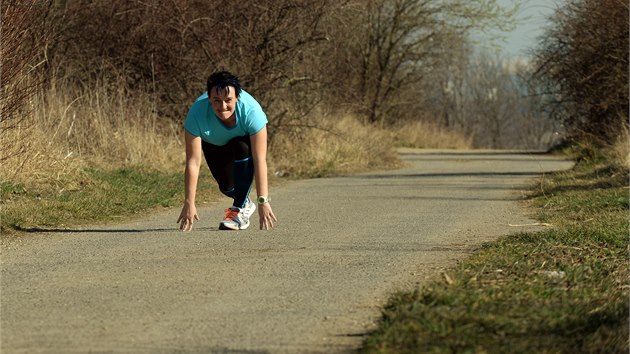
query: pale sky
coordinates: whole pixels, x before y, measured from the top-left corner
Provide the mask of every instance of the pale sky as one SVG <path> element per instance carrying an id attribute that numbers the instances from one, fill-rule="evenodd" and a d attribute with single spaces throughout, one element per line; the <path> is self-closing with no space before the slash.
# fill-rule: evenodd
<path id="1" fill-rule="evenodd" d="M 496 0 L 500 5 L 509 6 L 519 3 L 520 7 L 516 17 L 516 27 L 511 33 L 502 33 L 506 40 L 495 39 L 495 44 L 501 48 L 503 57 L 529 57 L 528 51 L 537 44 L 539 36 L 543 35 L 545 27 L 549 24 L 547 17 L 552 15 L 558 4 L 562 4 L 563 0 Z"/>

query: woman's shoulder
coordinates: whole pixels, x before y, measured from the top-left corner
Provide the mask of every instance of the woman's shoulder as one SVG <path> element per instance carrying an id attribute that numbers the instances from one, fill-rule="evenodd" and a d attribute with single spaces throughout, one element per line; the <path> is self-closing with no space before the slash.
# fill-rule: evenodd
<path id="1" fill-rule="evenodd" d="M 240 121 L 242 121 L 244 125 L 248 127 L 248 133 L 253 134 L 261 129 L 267 122 L 266 114 L 256 99 L 250 94 L 246 91 L 242 90 L 239 96 L 239 100 L 238 101 L 241 106 L 240 116 L 244 118 Z"/>
<path id="2" fill-rule="evenodd" d="M 206 116 L 208 105 L 208 97 L 207 92 L 196 98 L 190 107 L 187 115 L 187 119 L 191 119 L 195 120 L 197 119 L 201 119 Z"/>
<path id="3" fill-rule="evenodd" d="M 207 92 L 204 92 L 203 94 L 196 98 L 192 105 L 191 104 L 191 109 L 195 109 L 196 110 L 207 107 L 209 100 Z"/>
<path id="4" fill-rule="evenodd" d="M 196 99 L 193 104 L 193 105 L 201 103 L 208 102 L 208 94 L 209 93 L 205 92 L 203 94 L 196 98 Z"/>
<path id="5" fill-rule="evenodd" d="M 253 108 L 260 109 L 261 109 L 261 107 L 259 103 L 251 94 L 244 90 L 241 90 L 240 94 L 239 95 L 239 101 L 243 106 L 245 108 L 248 110 Z"/>

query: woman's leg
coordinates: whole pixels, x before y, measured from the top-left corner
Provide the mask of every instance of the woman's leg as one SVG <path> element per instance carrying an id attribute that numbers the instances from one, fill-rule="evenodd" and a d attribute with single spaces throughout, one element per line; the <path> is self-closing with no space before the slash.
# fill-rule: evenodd
<path id="1" fill-rule="evenodd" d="M 252 184 L 254 176 L 254 167 L 252 157 L 249 136 L 235 138 L 223 146 L 219 146 L 207 143 L 202 141 L 202 149 L 207 163 L 214 178 L 218 183 L 220 191 L 227 196 L 234 199 L 233 206 L 241 208 L 245 206 Z"/>
<path id="2" fill-rule="evenodd" d="M 234 191 L 234 206 L 241 208 L 245 207 L 252 185 L 254 177 L 254 167 L 249 136 L 240 138 L 236 138 L 232 140 L 227 144 L 234 153 L 233 169 Z"/>
<path id="3" fill-rule="evenodd" d="M 219 189 L 223 194 L 231 198 L 234 198 L 234 187 L 232 171 L 233 167 L 233 158 L 230 151 L 227 148 L 227 146 L 219 146 L 208 143 L 202 140 L 202 150 L 207 163 L 213 178 L 217 181 Z"/>

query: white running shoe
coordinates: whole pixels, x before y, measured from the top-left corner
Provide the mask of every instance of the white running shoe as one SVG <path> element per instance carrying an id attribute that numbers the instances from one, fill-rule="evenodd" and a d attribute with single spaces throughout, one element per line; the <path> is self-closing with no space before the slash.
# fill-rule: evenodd
<path id="1" fill-rule="evenodd" d="M 223 220 L 219 225 L 219 229 L 224 230 L 243 230 L 249 227 L 249 216 L 247 216 L 243 209 L 234 206 L 225 210 L 226 213 Z"/>
<path id="2" fill-rule="evenodd" d="M 246 203 L 243 209 L 241 209 L 244 214 L 249 218 L 253 215 L 256 209 L 256 203 L 255 203 L 248 197 L 246 201 Z"/>

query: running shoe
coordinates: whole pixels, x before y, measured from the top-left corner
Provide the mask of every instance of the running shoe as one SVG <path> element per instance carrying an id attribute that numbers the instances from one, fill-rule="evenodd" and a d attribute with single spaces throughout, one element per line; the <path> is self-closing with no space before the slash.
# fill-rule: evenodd
<path id="1" fill-rule="evenodd" d="M 244 214 L 248 217 L 248 220 L 253 215 L 256 209 L 256 203 L 255 203 L 248 197 L 246 201 L 246 203 L 243 209 L 241 209 Z"/>
<path id="2" fill-rule="evenodd" d="M 219 229 L 224 230 L 242 230 L 246 229 L 249 225 L 249 218 L 246 214 L 243 209 L 234 206 L 225 210 L 226 213 L 223 220 L 219 225 Z"/>

